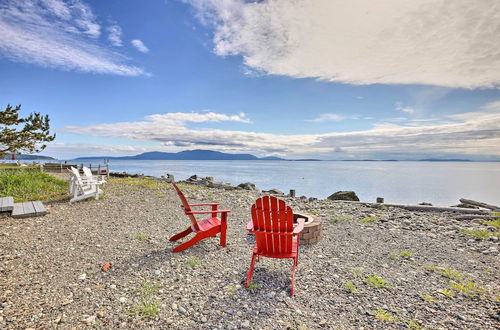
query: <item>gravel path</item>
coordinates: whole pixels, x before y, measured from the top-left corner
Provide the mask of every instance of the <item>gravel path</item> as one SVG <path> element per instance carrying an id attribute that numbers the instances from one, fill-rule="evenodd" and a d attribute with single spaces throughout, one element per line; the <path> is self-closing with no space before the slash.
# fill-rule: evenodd
<path id="1" fill-rule="evenodd" d="M 245 227 L 250 215 L 249 207 L 258 196 L 257 192 L 220 190 L 194 186 L 182 186 L 191 202 L 220 201 L 223 208 L 230 208 L 227 249 L 219 248 L 217 239 L 208 239 L 181 253 L 173 254 L 169 251 L 176 245 L 167 238 L 188 226 L 188 218 L 180 212 L 178 196 L 164 183 L 158 188 L 139 181 L 114 180 L 104 188 L 106 195 L 101 201 L 90 200 L 70 205 L 66 201 L 48 205 L 48 215 L 40 218 L 14 219 L 0 214 L 0 328 L 211 328 L 299 329 L 314 328 L 370 329 L 375 328 L 454 328 L 491 329 L 500 327 L 499 300 L 500 272 L 496 229 L 477 220 L 457 222 L 449 214 L 412 212 L 399 209 L 382 209 L 323 201 L 287 200 L 294 209 L 319 214 L 323 217 L 323 239 L 316 245 L 302 246 L 294 297 L 288 297 L 292 260 L 264 259 L 256 265 L 253 290 L 244 289 L 243 284 L 251 257 L 252 237 L 247 235 Z M 464 230 L 487 230 L 489 238 L 476 239 L 464 234 Z M 107 272 L 100 267 L 109 262 L 113 264 Z"/>

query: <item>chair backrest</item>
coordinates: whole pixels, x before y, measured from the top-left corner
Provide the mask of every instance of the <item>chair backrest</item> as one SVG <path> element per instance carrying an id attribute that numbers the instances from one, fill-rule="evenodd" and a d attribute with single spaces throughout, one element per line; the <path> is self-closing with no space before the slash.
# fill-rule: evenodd
<path id="1" fill-rule="evenodd" d="M 90 169 L 90 168 L 83 166 L 83 171 L 86 177 L 89 177 L 87 178 L 91 179 L 93 175 L 91 170 Z"/>
<path id="2" fill-rule="evenodd" d="M 175 183 L 173 180 L 171 183 L 176 191 L 178 195 L 181 200 L 184 211 L 188 216 L 191 221 L 193 226 L 195 230 L 199 230 L 199 227 L 196 219 L 193 214 L 189 214 L 187 213 L 191 211 L 191 209 L 188 202 L 186 198 L 182 192 Z"/>
<path id="3" fill-rule="evenodd" d="M 292 246 L 293 218 L 293 211 L 284 201 L 272 196 L 265 196 L 256 200 L 251 209 L 253 226 L 254 227 L 258 251 L 260 254 L 271 255 L 287 254 L 292 252 Z M 282 233 L 290 233 L 285 235 Z"/>
<path id="4" fill-rule="evenodd" d="M 73 167 L 70 168 L 70 169 L 76 180 L 79 186 L 83 187 L 84 185 L 79 172 L 77 168 Z"/>

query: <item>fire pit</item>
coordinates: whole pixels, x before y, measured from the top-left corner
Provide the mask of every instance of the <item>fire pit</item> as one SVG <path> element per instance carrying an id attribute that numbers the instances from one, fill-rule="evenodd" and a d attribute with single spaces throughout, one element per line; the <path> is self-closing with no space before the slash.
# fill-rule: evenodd
<path id="1" fill-rule="evenodd" d="M 297 218 L 305 218 L 306 220 L 304 227 L 304 229 L 300 235 L 300 244 L 314 244 L 318 243 L 321 238 L 322 230 L 321 217 L 314 215 L 302 212 L 298 213 L 294 213 L 294 222 L 297 226 Z"/>

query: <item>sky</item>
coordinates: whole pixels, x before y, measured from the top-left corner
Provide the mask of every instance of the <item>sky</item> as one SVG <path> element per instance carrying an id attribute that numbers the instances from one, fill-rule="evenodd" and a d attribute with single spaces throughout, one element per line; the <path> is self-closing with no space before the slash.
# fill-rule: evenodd
<path id="1" fill-rule="evenodd" d="M 22 105 L 22 113 L 39 112 L 50 115 L 52 129 L 58 136 L 41 154 L 64 159 L 85 156 L 110 156 L 133 155 L 149 151 L 177 152 L 182 150 L 203 149 L 289 158 L 350 159 L 382 159 L 463 158 L 477 160 L 500 160 L 500 0 L 350 0 L 272 0 L 255 1 L 233 0 L 0 0 L 0 110 L 7 105 Z"/>

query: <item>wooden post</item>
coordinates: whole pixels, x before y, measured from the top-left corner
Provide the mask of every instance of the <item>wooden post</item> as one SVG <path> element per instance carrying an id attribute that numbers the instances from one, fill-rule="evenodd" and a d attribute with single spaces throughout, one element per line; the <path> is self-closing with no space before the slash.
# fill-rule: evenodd
<path id="1" fill-rule="evenodd" d="M 97 175 L 101 175 L 101 166 L 99 162 L 98 166 Z"/>
<path id="2" fill-rule="evenodd" d="M 60 161 L 60 173 L 64 172 L 63 171 L 62 161 L 61 163 Z"/>
<path id="3" fill-rule="evenodd" d="M 376 203 L 384 203 L 384 198 L 380 197 L 377 197 L 376 199 Z"/>
<path id="4" fill-rule="evenodd" d="M 106 160 L 106 168 L 107 178 L 109 178 L 109 160 Z"/>
<path id="5" fill-rule="evenodd" d="M 290 189 L 289 197 L 290 195 L 290 197 L 295 198 L 296 194 L 296 193 L 295 189 Z"/>

